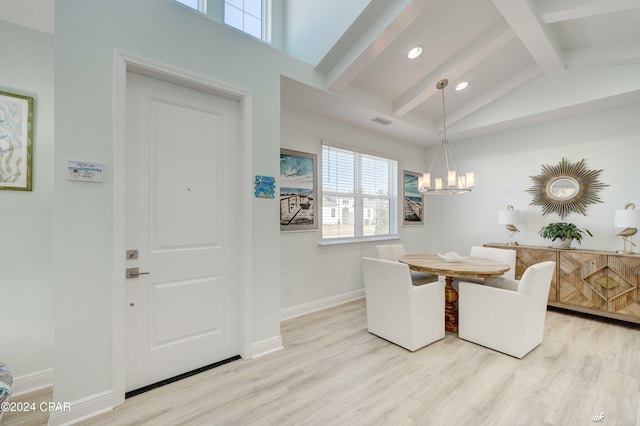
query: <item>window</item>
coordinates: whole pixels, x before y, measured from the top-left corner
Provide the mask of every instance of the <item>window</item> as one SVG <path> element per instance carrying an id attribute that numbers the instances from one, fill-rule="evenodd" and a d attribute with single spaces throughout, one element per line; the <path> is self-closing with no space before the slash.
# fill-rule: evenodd
<path id="1" fill-rule="evenodd" d="M 193 9 L 203 13 L 206 13 L 206 0 L 175 0 Z"/>
<path id="2" fill-rule="evenodd" d="M 270 42 L 270 36 L 267 23 L 269 20 L 270 0 L 225 0 L 219 3 L 221 8 L 223 3 L 224 5 L 224 23 L 242 31 L 256 38 Z M 202 13 L 207 14 L 207 4 L 208 0 L 174 0 Z M 210 7 L 217 9 L 211 13 L 219 20 L 222 15 L 218 15 L 217 2 L 212 2 Z"/>
<path id="3" fill-rule="evenodd" d="M 263 18 L 263 0 L 225 0 L 224 6 L 224 23 L 243 31 L 248 34 L 259 39 L 264 39 L 262 26 Z"/>
<path id="4" fill-rule="evenodd" d="M 397 234 L 398 212 L 398 195 L 397 161 L 364 153 L 351 151 L 323 144 L 322 152 L 322 239 L 367 238 Z"/>

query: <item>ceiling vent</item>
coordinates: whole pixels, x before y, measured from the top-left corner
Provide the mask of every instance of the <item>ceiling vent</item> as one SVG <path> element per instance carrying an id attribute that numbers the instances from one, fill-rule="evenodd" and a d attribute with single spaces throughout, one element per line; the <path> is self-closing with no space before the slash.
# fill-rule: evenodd
<path id="1" fill-rule="evenodd" d="M 392 123 L 392 121 L 381 117 L 375 117 L 375 118 L 371 120 L 382 125 L 386 126 Z"/>

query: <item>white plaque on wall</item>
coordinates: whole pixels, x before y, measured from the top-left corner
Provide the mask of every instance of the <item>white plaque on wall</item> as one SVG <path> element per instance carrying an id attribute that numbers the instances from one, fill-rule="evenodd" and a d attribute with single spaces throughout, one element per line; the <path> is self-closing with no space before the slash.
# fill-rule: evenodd
<path id="1" fill-rule="evenodd" d="M 103 163 L 87 161 L 68 160 L 67 165 L 68 180 L 91 182 L 103 182 L 103 177 L 104 167 Z"/>

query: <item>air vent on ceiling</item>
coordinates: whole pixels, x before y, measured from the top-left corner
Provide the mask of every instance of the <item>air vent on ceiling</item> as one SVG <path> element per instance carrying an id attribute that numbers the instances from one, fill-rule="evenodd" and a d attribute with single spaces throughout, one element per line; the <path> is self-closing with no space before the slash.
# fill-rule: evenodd
<path id="1" fill-rule="evenodd" d="M 371 120 L 382 125 L 386 126 L 392 123 L 392 121 L 381 117 L 375 117 L 375 118 Z"/>

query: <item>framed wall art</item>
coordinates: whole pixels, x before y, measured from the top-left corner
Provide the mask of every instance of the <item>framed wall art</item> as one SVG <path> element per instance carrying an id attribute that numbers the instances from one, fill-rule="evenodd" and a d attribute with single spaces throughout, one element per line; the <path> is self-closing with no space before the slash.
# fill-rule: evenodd
<path id="1" fill-rule="evenodd" d="M 403 170 L 403 201 L 402 205 L 403 213 L 403 225 L 423 225 L 424 196 L 418 190 L 418 178 L 422 174 L 414 172 Z"/>
<path id="2" fill-rule="evenodd" d="M 541 205 L 543 209 L 543 215 L 550 213 L 557 213 L 563 220 L 569 214 L 573 212 L 587 215 L 586 210 L 588 205 L 602 202 L 597 193 L 608 185 L 597 180 L 603 170 L 591 170 L 587 168 L 584 159 L 576 163 L 569 162 L 565 157 L 556 165 L 542 165 L 542 171 L 540 175 L 530 176 L 533 181 L 534 185 L 526 191 L 534 195 L 530 205 Z"/>
<path id="3" fill-rule="evenodd" d="M 0 91 L 0 189 L 30 191 L 32 190 L 32 154 L 33 132 L 34 102 L 33 97 Z"/>
<path id="4" fill-rule="evenodd" d="M 255 178 L 255 187 L 254 194 L 256 198 L 275 198 L 275 178 L 268 176 L 261 176 L 257 175 Z"/>
<path id="5" fill-rule="evenodd" d="M 281 149 L 280 158 L 280 231 L 316 230 L 318 226 L 317 192 L 317 155 L 286 149 Z"/>

